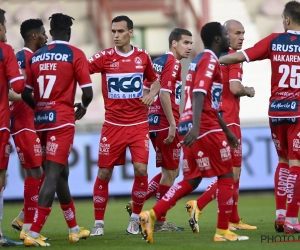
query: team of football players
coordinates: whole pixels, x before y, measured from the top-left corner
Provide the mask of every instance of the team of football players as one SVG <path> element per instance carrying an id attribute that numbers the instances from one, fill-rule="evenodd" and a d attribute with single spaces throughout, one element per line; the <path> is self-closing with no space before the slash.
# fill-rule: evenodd
<path id="1" fill-rule="evenodd" d="M 193 191 L 200 183 L 203 178 L 218 177 L 197 200 L 187 201 L 186 208 L 190 216 L 189 223 L 194 234 L 199 232 L 198 219 L 205 205 L 216 198 L 218 203 L 218 220 L 214 241 L 227 241 L 248 240 L 247 236 L 238 236 L 231 230 L 252 230 L 257 228 L 241 221 L 237 210 L 242 154 L 241 133 L 239 115 L 239 98 L 243 96 L 254 97 L 254 88 L 242 86 L 242 61 L 270 59 L 272 68 L 272 84 L 269 113 L 271 133 L 280 160 L 275 175 L 276 214 L 275 229 L 280 232 L 299 233 L 298 211 L 300 200 L 300 156 L 296 141 L 299 136 L 298 130 L 300 77 L 297 71 L 300 67 L 296 54 L 300 46 L 300 2 L 292 0 L 285 5 L 283 13 L 284 33 L 272 34 L 245 51 L 237 52 L 242 46 L 245 32 L 242 24 L 235 20 L 229 20 L 223 25 L 216 22 L 207 23 L 200 31 L 205 50 L 194 58 L 189 67 L 185 85 L 185 106 L 180 118 L 179 111 L 181 92 L 181 59 L 188 58 L 192 48 L 192 35 L 187 29 L 175 28 L 169 35 L 169 51 L 152 62 L 147 52 L 130 44 L 133 33 L 133 22 L 126 16 L 117 16 L 112 21 L 112 34 L 115 47 L 103 50 L 87 60 L 83 52 L 69 43 L 74 18 L 60 13 L 50 16 L 50 34 L 53 41 L 47 45 L 47 36 L 41 19 L 30 19 L 23 22 L 20 29 L 24 42 L 24 48 L 15 56 L 12 49 L 6 42 L 6 30 L 5 11 L 0 9 L 0 76 L 3 87 L 0 106 L 2 115 L 0 131 L 0 221 L 2 220 L 3 202 L 3 193 L 11 146 L 8 138 L 12 135 L 21 164 L 25 171 L 24 194 L 24 209 L 14 220 L 12 226 L 21 231 L 20 236 L 26 246 L 49 246 L 48 239 L 40 234 L 49 214 L 56 192 L 69 230 L 69 242 L 76 242 L 87 237 L 104 235 L 104 216 L 109 196 L 108 186 L 114 167 L 125 163 L 126 147 L 130 150 L 135 175 L 132 191 L 132 201 L 126 205 L 130 218 L 126 234 L 137 234 L 141 231 L 145 241 L 153 243 L 153 231 L 179 231 L 184 229 L 166 221 L 166 213 L 181 198 Z M 105 107 L 105 117 L 99 145 L 98 171 L 93 194 L 95 222 L 92 232 L 79 227 L 76 221 L 75 208 L 68 184 L 68 157 L 73 143 L 75 122 L 84 116 L 93 97 L 90 74 L 102 73 L 102 91 Z M 161 167 L 161 172 L 148 183 L 147 169 L 150 138 L 156 153 L 156 167 Z M 142 212 L 144 202 L 156 193 L 157 202 L 152 210 Z M 178 175 L 181 150 L 183 151 L 182 168 L 184 179 L 175 185 L 174 181 Z M 82 90 L 82 101 L 73 105 L 77 82 Z M 0 245 L 17 245 L 2 234 L 0 223 Z"/>

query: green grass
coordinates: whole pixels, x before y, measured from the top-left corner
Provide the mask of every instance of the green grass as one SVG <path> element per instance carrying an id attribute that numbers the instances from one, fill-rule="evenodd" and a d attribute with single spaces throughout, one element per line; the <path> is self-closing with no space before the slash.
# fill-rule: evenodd
<path id="1" fill-rule="evenodd" d="M 200 230 L 200 234 L 193 234 L 188 227 L 188 215 L 184 208 L 185 202 L 191 199 L 197 198 L 195 195 L 186 197 L 179 201 L 176 206 L 169 211 L 168 216 L 168 221 L 173 221 L 176 225 L 185 227 L 185 232 L 160 232 L 154 233 L 154 244 L 148 244 L 142 240 L 142 235 L 126 235 L 125 231 L 128 225 L 128 215 L 124 208 L 129 199 L 122 198 L 111 198 L 108 205 L 105 220 L 105 235 L 101 237 L 91 237 L 78 243 L 72 244 L 68 243 L 68 230 L 58 203 L 53 204 L 53 209 L 43 230 L 42 234 L 51 238 L 51 249 L 78 249 L 95 250 L 103 249 L 107 250 L 111 249 L 116 250 L 132 249 L 136 250 L 143 249 L 167 250 L 196 249 L 226 249 L 230 250 L 263 249 L 280 249 L 288 247 L 290 249 L 299 249 L 299 243 L 291 242 L 286 243 L 270 244 L 261 241 L 261 236 L 265 235 L 270 237 L 278 235 L 274 232 L 273 226 L 275 215 L 275 204 L 273 194 L 269 193 L 251 195 L 245 194 L 240 194 L 239 207 L 240 214 L 244 219 L 247 222 L 257 226 L 259 230 L 249 231 L 239 231 L 239 235 L 246 235 L 250 237 L 250 241 L 238 242 L 229 242 L 217 243 L 213 242 L 213 237 L 215 230 L 217 211 L 215 200 L 204 209 L 203 217 L 202 215 L 199 220 Z M 91 200 L 75 200 L 77 216 L 77 221 L 79 225 L 89 229 L 93 226 L 93 205 Z M 12 230 L 10 224 L 12 220 L 18 213 L 22 207 L 22 203 L 12 203 L 6 202 L 4 209 L 4 220 L 2 223 L 2 227 L 5 234 L 12 239 L 17 240 L 19 235 L 16 231 Z M 152 207 L 155 201 L 152 199 L 146 202 L 144 209 L 148 209 Z M 293 236 L 297 239 L 299 234 Z"/>

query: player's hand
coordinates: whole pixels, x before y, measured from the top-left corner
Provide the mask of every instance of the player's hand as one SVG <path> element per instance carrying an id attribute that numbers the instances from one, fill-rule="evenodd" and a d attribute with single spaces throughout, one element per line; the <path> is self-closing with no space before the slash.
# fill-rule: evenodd
<path id="1" fill-rule="evenodd" d="M 83 107 L 81 103 L 76 103 L 75 102 L 74 107 L 78 109 L 75 110 L 75 120 L 80 120 L 86 113 L 87 109 Z"/>
<path id="2" fill-rule="evenodd" d="M 154 101 L 154 97 L 156 97 L 150 92 L 144 96 L 141 98 L 140 97 L 141 102 L 147 106 L 147 107 L 151 106 Z"/>
<path id="3" fill-rule="evenodd" d="M 163 142 L 164 144 L 168 144 L 172 143 L 175 137 L 176 129 L 176 125 L 172 125 L 169 127 L 169 131 L 168 136 L 165 140 L 164 138 Z"/>
<path id="4" fill-rule="evenodd" d="M 235 149 L 238 148 L 239 143 L 237 137 L 236 138 L 235 134 L 230 131 L 227 133 L 226 134 L 226 135 L 228 142 L 230 146 L 230 147 Z"/>
<path id="5" fill-rule="evenodd" d="M 252 87 L 245 87 L 246 90 L 248 94 L 247 95 L 247 96 L 252 98 L 253 97 L 255 96 L 255 89 Z"/>
<path id="6" fill-rule="evenodd" d="M 191 147 L 197 139 L 197 138 L 199 134 L 199 129 L 193 126 L 188 132 L 184 138 L 183 140 L 183 144 L 188 147 Z"/>

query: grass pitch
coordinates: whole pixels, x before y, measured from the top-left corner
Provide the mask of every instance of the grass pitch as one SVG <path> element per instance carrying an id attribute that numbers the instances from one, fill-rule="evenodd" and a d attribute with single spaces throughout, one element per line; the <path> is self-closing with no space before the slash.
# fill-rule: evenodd
<path id="1" fill-rule="evenodd" d="M 53 209 L 43 230 L 42 234 L 51 238 L 49 242 L 51 245 L 51 249 L 75 249 L 96 250 L 103 249 L 107 250 L 146 249 L 164 250 L 201 249 L 243 250 L 254 249 L 282 249 L 286 248 L 293 249 L 299 249 L 300 241 L 300 234 L 294 234 L 289 237 L 283 233 L 279 234 L 274 231 L 273 227 L 275 216 L 275 203 L 273 193 L 257 193 L 253 194 L 241 194 L 239 201 L 239 211 L 245 222 L 257 226 L 259 230 L 247 231 L 237 231 L 241 235 L 246 235 L 250 237 L 250 241 L 236 242 L 213 242 L 213 236 L 215 232 L 217 209 L 216 201 L 211 202 L 204 210 L 202 215 L 199 220 L 200 234 L 193 234 L 188 225 L 188 215 L 184 207 L 186 202 L 191 199 L 196 199 L 198 195 L 191 195 L 184 198 L 178 202 L 176 206 L 169 211 L 167 219 L 177 225 L 185 228 L 185 232 L 158 232 L 154 233 L 154 244 L 149 244 L 142 240 L 142 235 L 126 235 L 125 231 L 128 225 L 128 221 L 129 217 L 124 208 L 129 199 L 123 198 L 110 198 L 107 209 L 105 219 L 105 235 L 100 237 L 90 237 L 77 243 L 70 244 L 68 241 L 68 229 L 59 206 L 58 202 L 54 202 Z M 15 203 L 5 202 L 4 207 L 4 219 L 2 223 L 3 232 L 9 237 L 17 241 L 20 233 L 11 229 L 11 221 L 19 212 L 22 207 L 22 203 Z M 75 200 L 78 225 L 91 229 L 94 221 L 93 216 L 93 206 L 92 199 L 86 200 Z M 144 209 L 150 209 L 155 202 L 153 198 L 146 202 Z M 286 240 L 290 242 L 278 242 Z"/>

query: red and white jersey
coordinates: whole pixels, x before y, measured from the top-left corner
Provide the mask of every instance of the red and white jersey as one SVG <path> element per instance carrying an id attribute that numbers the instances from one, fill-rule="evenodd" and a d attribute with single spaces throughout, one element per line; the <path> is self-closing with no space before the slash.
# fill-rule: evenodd
<path id="1" fill-rule="evenodd" d="M 25 85 L 24 78 L 20 71 L 16 57 L 11 46 L 5 43 L 0 42 L 0 83 L 1 87 L 0 96 L 0 117 L 1 115 L 0 124 L 0 131 L 5 129 L 9 131 L 10 115 L 9 102 L 8 100 L 9 84 L 15 92 L 20 94 L 23 90 Z"/>
<path id="2" fill-rule="evenodd" d="M 196 56 L 190 64 L 188 73 L 186 78 L 185 93 L 185 107 L 180 119 L 178 127 L 178 132 L 180 136 L 184 136 L 192 126 L 193 121 L 192 100 L 193 92 L 201 92 L 205 94 L 205 96 L 201 118 L 199 137 L 198 138 L 202 137 L 209 133 L 222 131 L 218 121 L 217 115 L 218 115 L 220 104 L 223 87 L 221 70 L 217 56 L 211 50 L 205 49 L 204 51 Z"/>
<path id="3" fill-rule="evenodd" d="M 181 88 L 182 84 L 181 75 L 181 65 L 180 61 L 175 58 L 172 52 L 167 52 L 167 53 L 157 58 L 153 62 L 153 67 L 156 74 L 160 82 L 161 87 L 160 91 L 165 91 L 170 93 L 170 97 L 173 115 L 177 126 L 179 121 L 180 116 L 179 111 L 181 96 Z M 155 100 L 151 107 L 149 107 L 148 114 L 148 119 L 150 128 L 150 132 L 163 130 L 169 128 L 169 123 L 163 109 L 159 96 L 155 96 Z M 144 81 L 144 89 L 150 89 L 150 84 L 148 81 Z"/>
<path id="4" fill-rule="evenodd" d="M 34 121 L 36 131 L 52 130 L 66 126 L 74 126 L 75 122 L 74 109 L 74 101 L 77 81 L 81 88 L 93 86 L 92 85 L 85 54 L 79 49 L 69 44 L 68 42 L 56 40 L 36 52 L 29 61 L 29 65 L 26 67 L 27 81 L 26 87 L 33 89 L 34 93 L 35 108 Z"/>
<path id="5" fill-rule="evenodd" d="M 11 103 L 10 108 L 10 131 L 12 135 L 13 135 L 25 130 L 34 131 L 35 133 L 34 120 L 34 111 L 23 101 L 15 101 Z M 21 50 L 21 51 L 17 52 L 16 57 L 20 68 L 25 70 L 29 60 L 33 53 L 29 48 L 25 47 Z"/>
<path id="6" fill-rule="evenodd" d="M 248 62 L 257 60 L 270 59 L 272 72 L 271 81 L 271 95 L 269 105 L 269 117 L 274 118 L 285 118 L 300 117 L 300 38 L 300 32 L 290 30 L 284 33 L 273 33 L 257 43 L 252 47 L 247 49 L 243 52 Z"/>
<path id="7" fill-rule="evenodd" d="M 127 126 L 143 123 L 148 121 L 146 108 L 140 99 L 143 95 L 143 80 L 146 79 L 150 82 L 156 81 L 157 79 L 153 69 L 151 60 L 148 54 L 142 49 L 133 46 L 131 51 L 126 54 L 120 52 L 115 48 L 110 48 L 96 54 L 89 59 L 89 69 L 91 74 L 96 73 L 102 73 L 102 92 L 104 100 L 105 110 L 105 121 L 114 125 Z"/>
<path id="8" fill-rule="evenodd" d="M 238 63 L 240 64 L 235 64 L 227 65 L 221 64 L 222 77 L 223 89 L 221 101 L 220 106 L 220 114 L 223 119 L 228 126 L 231 125 L 240 125 L 239 110 L 240 112 L 240 98 L 235 96 L 231 91 L 230 88 L 230 82 L 233 81 L 242 82 L 243 71 L 243 67 L 242 63 Z M 235 52 L 237 51 L 231 49 L 229 52 L 224 53 L 220 56 L 224 56 Z"/>

